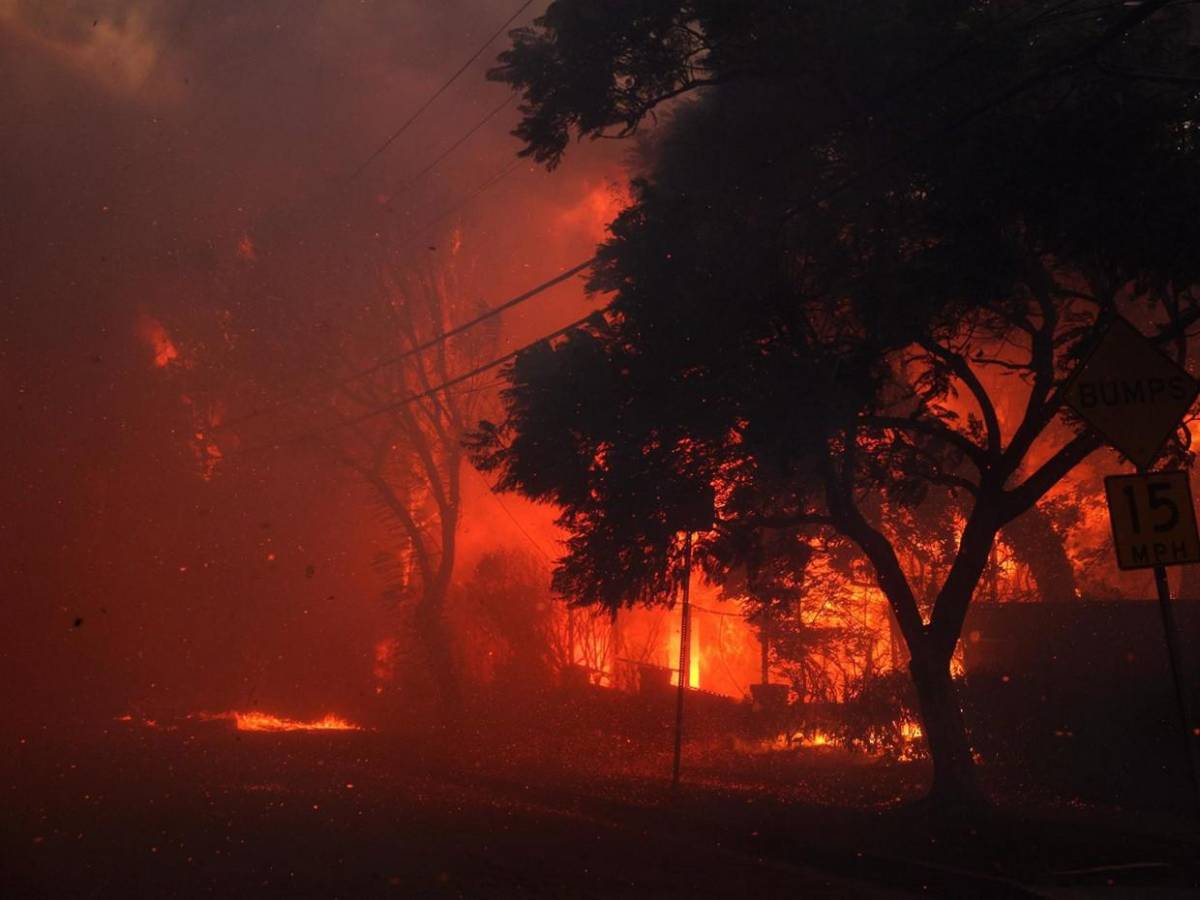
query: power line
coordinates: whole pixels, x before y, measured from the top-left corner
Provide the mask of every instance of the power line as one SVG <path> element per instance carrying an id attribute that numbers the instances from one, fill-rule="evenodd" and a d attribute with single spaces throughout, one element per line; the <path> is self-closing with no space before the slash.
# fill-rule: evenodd
<path id="1" fill-rule="evenodd" d="M 433 218 L 424 223 L 420 228 L 413 230 L 408 237 L 400 241 L 396 248 L 408 246 L 423 238 L 422 231 L 435 225 L 467 205 L 483 193 L 497 184 L 523 164 L 523 160 L 519 158 L 513 160 L 492 175 L 471 192 L 439 213 Z"/>
<path id="2" fill-rule="evenodd" d="M 267 407 L 253 410 L 243 416 L 209 427 L 210 433 L 228 430 L 246 422 L 287 407 L 308 397 L 319 396 L 322 391 L 336 390 L 343 382 L 326 385 L 313 391 L 299 392 Z M 421 227 L 428 228 L 467 205 L 483 193 L 497 184 L 522 165 L 524 161 L 518 158 L 495 172 L 471 192 L 427 222 Z M 532 294 L 523 295 L 461 326 L 439 338 L 445 339 L 501 312 L 506 308 L 531 298 Z M 557 277 L 564 279 L 594 261 L 594 257 Z M 401 242 L 398 247 L 408 246 L 421 238 L 419 233 L 414 232 L 408 239 Z M 547 284 L 540 287 L 546 289 L 555 285 Z"/>
<path id="3" fill-rule="evenodd" d="M 465 196 L 444 209 L 433 218 L 427 221 L 418 229 L 413 229 L 408 237 L 397 244 L 397 248 L 409 246 L 423 238 L 422 231 L 435 225 L 472 202 L 481 195 L 502 181 L 523 164 L 524 160 L 516 158 L 496 171 Z M 581 270 L 594 261 L 593 257 L 546 283 L 440 336 L 422 347 L 409 351 L 389 362 L 397 362 L 471 327 L 551 287 Z M 339 381 L 311 391 L 303 391 L 263 408 L 253 410 L 245 415 L 214 426 L 210 431 L 223 431 L 270 413 L 286 408 L 303 399 L 319 395 L 323 392 L 336 389 L 349 381 L 378 370 L 385 363 L 381 361 L 368 372 L 361 372 L 347 377 L 347 381 Z M 471 131 L 475 130 L 511 101 L 511 98 L 496 109 Z M 455 145 L 469 137 L 469 133 Z M 454 147 L 442 155 L 447 155 Z"/>
<path id="4" fill-rule="evenodd" d="M 444 150 L 424 168 L 409 178 L 401 189 L 406 190 L 431 171 L 516 98 L 511 92 L 508 97 Z M 381 147 L 372 157 L 359 166 L 351 176 L 343 181 L 330 180 L 322 189 L 292 199 L 290 203 L 284 205 L 279 211 L 288 212 L 297 210 L 303 203 L 328 198 L 337 188 L 347 186 L 385 147 Z M 496 32 L 468 61 L 459 71 L 418 109 L 402 129 L 389 138 L 388 143 L 392 141 L 443 93 L 445 89 L 469 67 L 501 32 Z M 427 223 L 425 227 L 434 224 L 485 190 L 510 172 L 506 171 L 453 207 Z M 531 0 L 515 12 L 500 30 L 506 27 L 530 5 Z M 190 125 L 194 128 L 208 113 L 211 109 L 198 116 Z M 219 94 L 213 103 L 220 99 Z"/>
<path id="5" fill-rule="evenodd" d="M 222 431 L 290 406 L 301 400 L 319 395 L 323 392 L 337 389 L 357 377 L 362 377 L 371 372 L 361 372 L 351 376 L 347 376 L 347 380 L 325 385 L 317 389 L 298 392 L 266 407 L 253 410 L 243 416 L 232 419 L 213 427 L 210 431 Z M 394 363 L 422 349 L 427 349 L 435 344 L 526 300 L 575 273 L 594 261 L 593 257 L 552 280 L 522 295 L 431 341 L 428 346 L 407 352 L 389 362 Z M 429 228 L 465 206 L 505 178 L 522 165 L 524 161 L 518 158 L 495 172 L 468 194 L 425 223 L 421 228 Z M 401 241 L 398 247 L 408 246 L 421 239 L 422 235 L 414 230 L 408 239 Z M 385 364 L 382 360 L 370 371 L 376 371 Z"/>
<path id="6" fill-rule="evenodd" d="M 342 420 L 324 427 L 303 432 L 273 443 L 260 445 L 239 451 L 244 454 L 269 449 L 275 449 L 355 425 L 434 395 L 446 389 L 513 360 L 522 353 L 540 344 L 557 338 L 589 322 L 604 311 L 605 307 L 580 318 L 519 348 L 423 391 L 407 395 L 395 401 L 369 410 L 356 416 Z"/>
<path id="7" fill-rule="evenodd" d="M 594 261 L 593 257 L 560 276 L 464 324 L 396 357 L 383 360 L 368 368 L 313 391 L 303 391 L 275 404 L 222 424 L 218 430 L 226 430 L 245 422 L 290 406 L 300 400 L 336 389 L 378 371 L 385 366 L 402 361 L 478 324 L 532 297 L 585 267 Z M 424 168 L 410 178 L 405 187 L 409 187 L 433 169 L 515 99 L 515 93 L 510 95 L 436 157 Z M 453 205 L 425 224 L 422 229 L 432 226 L 498 183 L 521 164 L 518 158 L 502 169 L 457 203 Z M 937 64 L 908 82 L 906 89 L 920 84 L 924 76 L 941 69 L 965 55 L 965 50 L 947 57 Z M 451 79 L 457 78 L 483 51 L 530 3 L 525 3 Z M 848 178 L 814 203 L 831 198 L 870 172 Z M 414 230 L 410 238 L 402 242 L 400 246 L 406 246 L 422 238 L 418 230 Z M 1081 0 L 1065 0 L 1051 8 L 1056 12 Z M 425 103 L 427 107 L 448 86 L 448 82 Z M 785 214 L 785 220 L 798 211 L 794 210 Z M 1000 21 L 1006 21 L 1014 13 L 1008 13 Z M 420 114 L 420 108 L 412 118 Z M 978 47 L 978 39 L 973 45 Z"/>
<path id="8" fill-rule="evenodd" d="M 405 180 L 398 190 L 402 193 L 409 193 L 415 185 L 503 110 L 513 103 L 516 98 L 515 93 L 509 93 L 506 98 L 439 154 L 423 168 Z M 499 173 L 489 177 L 485 183 L 452 206 L 424 224 L 421 228 L 427 228 L 439 222 L 452 212 L 469 202 L 485 190 L 492 186 L 521 164 L 519 157 L 502 169 Z M 415 229 L 413 233 L 408 239 L 403 240 L 398 246 L 407 246 L 420 238 Z M 388 206 L 392 202 L 392 198 L 388 198 Z"/>
<path id="9" fill-rule="evenodd" d="M 421 116 L 487 49 L 528 7 L 532 5 L 533 0 L 526 0 L 474 53 L 393 132 L 353 171 L 347 180 L 353 181 Z"/>
<path id="10" fill-rule="evenodd" d="M 474 386 L 450 393 L 446 396 L 466 396 L 493 389 L 503 384 L 503 379 L 499 378 L 485 384 Z"/>
<path id="11" fill-rule="evenodd" d="M 955 130 L 981 114 L 993 105 L 998 105 L 1027 89 L 1036 81 L 1063 63 L 1059 63 L 1048 67 L 1042 72 L 1038 73 L 1013 86 L 996 98 L 982 106 L 969 110 L 944 129 L 949 132 Z M 1110 27 L 1091 48 L 1086 49 L 1083 53 L 1092 53 L 1109 40 L 1122 34 L 1171 0 L 1155 0 L 1153 4 L 1142 4 L 1133 11 L 1139 15 L 1128 14 L 1125 22 Z M 814 202 L 818 203 L 831 198 L 864 177 L 886 167 L 908 152 L 940 134 L 936 133 L 924 137 L 912 143 L 893 158 L 845 180 Z M 446 155 L 468 138 L 475 130 L 509 104 L 505 102 L 495 109 L 428 167 L 415 177 L 419 177 L 434 166 Z M 936 72 L 961 58 L 965 53 L 961 52 L 949 56 L 928 69 L 906 87 L 914 87 L 922 81 L 923 77 Z M 1063 0 L 1048 9 L 1040 12 L 1031 20 L 1025 23 L 1026 26 L 1036 23 L 1039 19 L 1051 14 L 1058 13 L 1080 2 L 1080 0 Z M 457 331 L 465 330 L 483 320 L 501 312 L 510 306 L 529 298 L 529 295 L 523 295 L 460 327 Z M 496 183 L 519 165 L 521 160 L 517 160 L 466 198 L 464 203 Z M 559 277 L 564 278 L 595 262 L 595 256 Z M 426 348 L 435 344 L 457 332 L 452 331 L 429 343 Z M 379 366 L 373 366 L 362 374 L 368 374 L 378 371 Z M 1007 21 L 1015 13 L 1011 12 L 1002 17 L 1000 21 Z M 532 290 L 538 292 L 553 283 L 548 283 Z M 1155 9 L 1145 10 L 1141 8 L 1147 5 L 1153 5 Z M 415 350 L 401 355 L 398 359 L 404 359 Z M 971 47 L 977 47 L 980 42 L 976 40 Z M 795 211 L 787 213 L 787 217 L 793 215 Z"/>
<path id="12" fill-rule="evenodd" d="M 556 276 L 496 306 L 473 318 L 410 348 L 395 356 L 382 358 L 369 366 L 346 375 L 313 391 L 303 391 L 281 401 L 222 424 L 211 430 L 226 430 L 256 418 L 279 411 L 305 399 L 327 393 L 371 375 L 387 367 L 404 361 L 507 311 L 564 282 L 592 264 L 595 256 L 575 265 Z"/>
<path id="13" fill-rule="evenodd" d="M 597 258 L 593 256 L 575 265 L 546 281 L 496 306 L 490 308 L 485 312 L 393 357 L 379 360 L 375 364 L 344 377 L 337 382 L 338 386 L 361 379 L 431 348 L 541 294 L 574 276 L 592 264 Z"/>
<path id="14" fill-rule="evenodd" d="M 913 141 L 892 157 L 846 178 L 803 206 L 796 206 L 784 213 L 785 222 L 808 206 L 815 206 L 832 198 L 869 177 L 893 165 L 913 150 L 933 139 L 953 132 L 966 125 L 983 113 L 1004 103 L 1027 90 L 1073 59 L 1090 57 L 1106 44 L 1117 39 L 1172 0 L 1148 0 L 1135 7 L 1088 46 L 1043 67 L 1022 79 L 989 100 L 961 113 L 946 125 Z M 336 382 L 335 387 L 348 383 L 438 344 L 444 340 L 536 295 L 594 262 L 594 256 L 554 279 L 494 308 L 483 315 L 389 360 L 383 360 L 368 368 Z M 436 388 L 429 392 L 409 397 L 358 418 L 339 423 L 334 427 L 339 428 L 419 399 L 441 388 Z M 224 429 L 279 408 L 311 394 L 305 394 L 225 424 Z M 525 3 L 510 19 L 468 62 L 467 66 L 531 3 Z M 506 361 L 521 351 L 517 352 L 462 377 L 466 378 Z M 515 164 L 476 192 L 480 192 L 506 175 Z M 426 106 L 448 86 L 449 82 L 427 101 Z M 548 340 L 565 332 L 561 330 L 540 340 Z M 1059 10 L 1074 3 L 1062 3 L 1053 8 Z M 451 381 L 440 387 L 445 387 L 457 382 Z M 452 79 L 465 70 L 465 65 Z M 577 324 L 587 321 L 586 317 Z"/>
<path id="15" fill-rule="evenodd" d="M 475 473 L 492 498 L 525 538 L 546 561 L 551 563 L 553 559 L 522 525 L 502 500 L 500 496 L 491 486 L 483 476 L 475 467 L 471 466 L 471 471 Z"/>
<path id="16" fill-rule="evenodd" d="M 516 94 L 510 92 L 504 101 L 495 107 L 466 132 L 443 151 L 421 170 L 407 179 L 403 186 L 403 190 L 407 191 L 422 178 L 430 172 L 492 119 L 515 100 Z"/>
<path id="17" fill-rule="evenodd" d="M 746 619 L 747 617 L 744 613 L 740 613 L 716 610 L 697 605 L 693 603 L 690 608 L 694 611 L 697 611 L 716 616 L 729 618 Z"/>

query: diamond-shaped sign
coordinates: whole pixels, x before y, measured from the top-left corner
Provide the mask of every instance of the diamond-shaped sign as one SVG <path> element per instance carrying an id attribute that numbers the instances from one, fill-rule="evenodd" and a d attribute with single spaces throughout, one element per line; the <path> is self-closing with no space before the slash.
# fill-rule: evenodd
<path id="1" fill-rule="evenodd" d="M 1132 324 L 1118 316 L 1101 339 L 1089 358 L 1081 365 L 1064 389 L 1064 401 L 1114 447 L 1141 468 L 1148 468 L 1158 455 L 1167 439 L 1200 393 L 1200 384 L 1179 365 L 1164 354 Z"/>

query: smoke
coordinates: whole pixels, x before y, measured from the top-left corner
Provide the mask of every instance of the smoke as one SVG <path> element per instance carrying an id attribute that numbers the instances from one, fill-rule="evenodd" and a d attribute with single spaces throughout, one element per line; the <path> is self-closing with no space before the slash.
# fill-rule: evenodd
<path id="1" fill-rule="evenodd" d="M 302 717 L 369 702 L 375 646 L 394 626 L 394 611 L 379 602 L 370 563 L 380 540 L 365 521 L 359 486 L 298 452 L 240 458 L 213 444 L 209 432 L 223 417 L 268 404 L 314 377 L 305 348 L 372 297 L 381 257 L 425 268 L 441 265 L 457 232 L 475 300 L 496 303 L 589 256 L 622 195 L 621 148 L 606 143 L 584 146 L 552 177 L 522 162 L 497 181 L 514 159 L 512 104 L 426 174 L 422 170 L 506 98 L 504 89 L 482 79 L 500 41 L 415 124 L 356 178 L 351 175 L 513 10 L 498 0 L 411 2 L 123 0 L 0 0 L 0 119 L 8 125 L 0 150 L 0 388 L 3 392 L 6 477 L 0 488 L 0 542 L 9 625 L 0 639 L 0 674 L 17 721 L 125 712 L 133 706 L 161 714 L 255 704 Z M 468 472 L 467 557 L 499 542 L 534 541 L 554 552 L 548 513 L 508 499 L 502 511 Z M 577 283 L 554 290 L 505 316 L 503 350 L 580 316 L 586 301 Z"/>
<path id="2" fill-rule="evenodd" d="M 154 8 L 144 9 L 127 5 L 122 9 L 111 4 L 35 4 L 18 0 L 5 0 L 0 6 L 0 20 L 13 38 L 62 67 L 72 69 L 82 78 L 99 84 L 115 95 L 128 95 L 143 90 L 160 63 L 162 46 L 147 15 Z M 95 16 L 89 25 L 87 19 L 89 11 Z"/>

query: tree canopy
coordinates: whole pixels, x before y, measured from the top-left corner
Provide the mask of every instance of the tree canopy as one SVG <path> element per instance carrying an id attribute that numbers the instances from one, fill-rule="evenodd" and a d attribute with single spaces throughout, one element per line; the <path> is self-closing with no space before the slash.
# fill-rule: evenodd
<path id="1" fill-rule="evenodd" d="M 575 136 L 624 135 L 665 109 L 630 205 L 611 225 L 589 285 L 614 296 L 601 322 L 524 354 L 511 366 L 505 420 L 476 434 L 475 457 L 498 473 L 501 486 L 559 506 L 570 537 L 555 586 L 576 599 L 614 606 L 665 594 L 676 572 L 682 499 L 714 486 L 718 519 L 700 554 L 717 579 L 745 565 L 759 531 L 790 528 L 798 541 L 823 529 L 851 539 L 871 562 L 909 646 L 931 746 L 941 775 L 970 766 L 961 721 L 932 722 L 931 708 L 954 706 L 946 668 L 998 532 L 1033 506 L 1100 441 L 1060 413 L 1059 390 L 1081 356 L 1115 315 L 1125 315 L 1183 357 L 1188 326 L 1198 318 L 1200 155 L 1195 133 L 1200 95 L 1184 74 L 1193 63 L 1180 11 L 1066 3 L 882 2 L 744 3 L 557 0 L 532 28 L 519 30 L 494 75 L 524 92 L 524 150 L 553 167 Z M 896 538 L 924 509 L 945 532 L 947 570 L 928 603 L 916 596 Z"/>

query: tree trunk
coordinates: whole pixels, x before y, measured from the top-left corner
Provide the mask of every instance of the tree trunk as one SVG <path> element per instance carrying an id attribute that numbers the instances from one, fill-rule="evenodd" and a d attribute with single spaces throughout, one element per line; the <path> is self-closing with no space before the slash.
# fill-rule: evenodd
<path id="1" fill-rule="evenodd" d="M 416 611 L 415 626 L 427 666 L 427 672 L 437 695 L 438 710 L 444 721 L 449 724 L 457 719 L 461 706 L 461 696 L 453 645 L 453 638 L 444 613 L 444 598 L 428 597 L 423 597 Z"/>
<path id="2" fill-rule="evenodd" d="M 970 810 L 985 806 L 984 797 L 979 787 L 958 692 L 951 676 L 948 659 L 930 651 L 913 652 L 909 665 L 918 698 L 924 734 L 933 763 L 934 773 L 929 799 L 935 807 L 946 810 Z"/>
<path id="3" fill-rule="evenodd" d="M 1044 510 L 1035 505 L 1007 525 L 1002 533 L 1018 558 L 1029 567 L 1043 601 L 1067 602 L 1078 599 L 1079 595 L 1073 566 L 1067 553 L 1063 537 L 1055 527 L 1051 518 Z"/>

